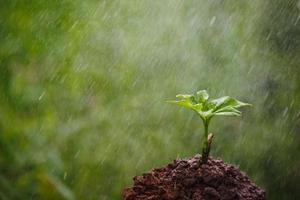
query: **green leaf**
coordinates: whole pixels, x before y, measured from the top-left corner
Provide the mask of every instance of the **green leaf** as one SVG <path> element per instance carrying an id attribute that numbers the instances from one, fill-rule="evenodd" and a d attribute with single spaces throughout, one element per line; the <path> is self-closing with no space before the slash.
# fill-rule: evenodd
<path id="1" fill-rule="evenodd" d="M 211 117 L 212 115 L 213 117 L 213 114 L 211 110 L 207 111 L 197 111 L 197 112 L 202 118 L 207 119 Z"/>
<path id="2" fill-rule="evenodd" d="M 219 110 L 225 107 L 229 107 L 238 108 L 244 106 L 248 106 L 252 104 L 250 104 L 239 101 L 234 98 L 228 96 L 224 96 L 226 97 L 222 97 L 217 99 L 212 100 L 211 103 L 214 104 L 215 107 L 214 110 L 215 111 Z"/>
<path id="3" fill-rule="evenodd" d="M 212 115 L 221 116 L 241 116 L 241 114 L 236 112 L 217 112 L 219 113 L 215 113 Z"/>
<path id="4" fill-rule="evenodd" d="M 214 104 L 215 109 L 217 109 L 227 106 L 228 102 L 230 99 L 230 97 L 229 96 L 226 96 L 216 99 L 210 101 L 213 106 Z"/>
<path id="5" fill-rule="evenodd" d="M 223 108 L 222 108 L 214 112 L 214 113 L 225 112 L 235 112 L 239 114 L 241 114 L 241 112 L 234 107 L 228 106 Z"/>
<path id="6" fill-rule="evenodd" d="M 237 105 L 234 107 L 237 108 L 245 106 L 252 106 L 252 104 L 246 103 L 236 100 L 237 101 Z"/>
<path id="7" fill-rule="evenodd" d="M 187 100 L 183 100 L 175 101 L 176 100 L 172 101 L 173 100 L 169 101 L 166 102 L 176 104 L 178 105 L 189 108 L 193 108 L 193 105 L 191 101 Z"/>
<path id="8" fill-rule="evenodd" d="M 209 96 L 206 90 L 201 90 L 197 92 L 196 93 L 195 98 L 198 103 L 203 103 L 207 101 L 209 97 Z"/>
<path id="9" fill-rule="evenodd" d="M 199 112 L 197 111 L 202 111 L 203 107 L 203 104 L 198 103 L 198 104 L 193 105 L 192 109 L 193 108 L 195 111 Z"/>

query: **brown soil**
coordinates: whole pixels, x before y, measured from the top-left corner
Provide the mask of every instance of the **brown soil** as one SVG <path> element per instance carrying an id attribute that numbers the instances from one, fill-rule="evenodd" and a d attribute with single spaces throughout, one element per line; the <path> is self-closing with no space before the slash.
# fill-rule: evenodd
<path id="1" fill-rule="evenodd" d="M 236 167 L 225 163 L 221 160 L 217 159 L 209 158 L 208 163 L 200 166 L 199 161 L 201 158 L 200 154 L 188 159 L 180 159 L 176 160 L 164 167 L 155 169 L 140 176 L 133 177 L 134 182 L 134 186 L 130 188 L 126 188 L 123 192 L 123 200 L 265 200 L 265 191 L 253 183 L 244 172 L 242 172 Z"/>

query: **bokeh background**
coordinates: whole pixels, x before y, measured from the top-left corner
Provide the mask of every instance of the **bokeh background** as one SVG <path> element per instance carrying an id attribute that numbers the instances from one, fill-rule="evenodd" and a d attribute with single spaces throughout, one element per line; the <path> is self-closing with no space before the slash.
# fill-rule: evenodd
<path id="1" fill-rule="evenodd" d="M 246 1 L 224 0 L 163 0 L 106 0 L 96 1 L 62 0 L 1 0 L 0 13 L 0 200 L 43 199 L 73 200 L 77 199 L 104 200 L 120 199 L 122 188 L 132 185 L 132 177 L 155 167 L 161 166 L 178 157 L 188 157 L 199 153 L 201 148 L 202 122 L 194 113 L 166 103 L 166 99 L 173 99 L 177 93 L 189 93 L 206 88 L 213 98 L 228 94 L 253 104 L 252 108 L 243 108 L 243 117 L 215 118 L 211 124 L 211 130 L 215 135 L 212 155 L 239 166 L 259 185 L 266 188 L 268 199 L 289 200 L 300 199 L 300 55 L 300 2 L 296 0 L 256 0 Z"/>

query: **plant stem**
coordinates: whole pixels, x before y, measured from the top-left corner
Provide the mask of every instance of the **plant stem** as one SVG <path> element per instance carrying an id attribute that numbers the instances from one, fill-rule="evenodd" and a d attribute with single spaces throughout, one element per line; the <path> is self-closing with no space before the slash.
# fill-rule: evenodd
<path id="1" fill-rule="evenodd" d="M 201 164 L 203 164 L 207 163 L 208 158 L 210 150 L 209 144 L 208 141 L 208 130 L 209 120 L 205 120 L 203 121 L 204 125 L 204 136 L 203 140 L 202 155 L 202 160 Z"/>

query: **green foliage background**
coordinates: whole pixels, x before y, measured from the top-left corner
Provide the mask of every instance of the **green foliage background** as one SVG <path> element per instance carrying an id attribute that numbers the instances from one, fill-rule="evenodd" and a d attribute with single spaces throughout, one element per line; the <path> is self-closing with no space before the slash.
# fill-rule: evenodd
<path id="1" fill-rule="evenodd" d="M 211 123 L 211 130 L 216 136 L 211 155 L 240 166 L 258 184 L 266 188 L 268 199 L 288 200 L 299 199 L 300 163 L 300 68 L 300 3 L 295 0 L 238 1 L 230 0 L 199 1 L 169 0 L 91 1 L 67 0 L 63 1 L 1 0 L 0 12 L 0 199 L 120 199 L 122 188 L 132 184 L 131 177 L 155 167 L 163 165 L 177 157 L 189 157 L 201 151 L 202 122 L 192 113 L 167 104 L 165 100 L 174 98 L 177 93 L 189 93 L 206 88 L 213 97 L 229 95 L 253 104 L 254 108 L 245 110 L 242 118 L 218 118 Z"/>

